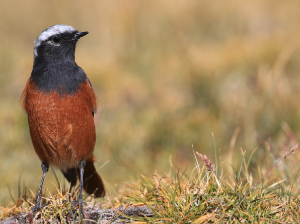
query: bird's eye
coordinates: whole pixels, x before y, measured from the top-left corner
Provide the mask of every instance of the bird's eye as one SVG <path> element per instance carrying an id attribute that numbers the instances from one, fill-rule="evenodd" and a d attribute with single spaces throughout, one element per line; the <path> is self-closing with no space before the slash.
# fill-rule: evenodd
<path id="1" fill-rule="evenodd" d="M 60 42 L 60 38 L 58 37 L 53 37 L 52 41 L 54 42 L 52 43 L 58 44 Z"/>

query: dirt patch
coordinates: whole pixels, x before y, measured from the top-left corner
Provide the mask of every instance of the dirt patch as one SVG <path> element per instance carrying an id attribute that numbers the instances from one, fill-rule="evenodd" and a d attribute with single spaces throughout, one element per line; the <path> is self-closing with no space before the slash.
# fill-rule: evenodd
<path id="1" fill-rule="evenodd" d="M 84 209 L 86 219 L 85 224 L 99 223 L 102 224 L 110 222 L 111 223 L 128 223 L 131 221 L 135 220 L 135 217 L 141 217 L 146 216 L 148 217 L 153 216 L 153 212 L 147 206 L 131 207 L 124 208 L 122 206 L 116 209 L 101 209 L 96 207 L 88 208 Z M 29 223 L 29 218 L 26 219 L 27 213 L 23 213 L 9 218 L 5 220 L 1 221 L 1 224 L 22 224 Z M 63 217 L 67 223 L 73 223 L 72 218 L 68 217 Z M 52 219 L 51 223 L 60 223 L 63 221 L 58 218 L 54 220 Z M 33 222 L 36 224 L 43 223 L 40 219 Z M 79 221 L 79 216 L 75 216 L 75 221 Z"/>

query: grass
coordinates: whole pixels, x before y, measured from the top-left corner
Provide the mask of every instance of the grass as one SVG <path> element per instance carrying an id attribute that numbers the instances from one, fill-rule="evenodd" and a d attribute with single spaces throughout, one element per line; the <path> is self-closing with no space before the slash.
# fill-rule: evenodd
<path id="1" fill-rule="evenodd" d="M 47 206 L 43 207 L 44 208 L 36 213 L 36 218 L 40 220 L 44 223 L 51 223 L 55 221 L 59 223 L 65 223 L 75 219 L 75 217 L 79 218 L 81 214 L 78 213 L 79 205 L 74 206 L 72 202 L 78 200 L 79 187 L 74 192 L 69 192 L 69 185 L 68 187 L 58 182 L 56 186 L 53 182 L 53 184 L 56 190 L 56 194 L 52 194 L 48 189 L 44 190 L 44 194 L 41 203 Z M 29 213 L 35 204 L 37 195 L 30 189 L 25 186 L 22 188 L 19 182 L 19 193 L 16 199 L 11 193 L 12 200 L 7 207 L 0 207 L 0 220 L 4 219 L 11 216 L 17 215 L 24 212 Z M 85 195 L 84 200 L 89 207 L 94 206 L 96 203 L 95 199 L 91 196 Z M 31 213 L 30 219 L 34 218 Z"/>
<path id="2" fill-rule="evenodd" d="M 262 181 L 273 168 L 283 159 L 293 154 L 298 145 L 291 149 L 289 153 L 272 166 L 255 184 L 249 172 L 244 157 L 243 162 L 232 177 L 227 172 L 217 176 L 216 171 L 207 157 L 197 153 L 205 165 L 201 168 L 196 157 L 196 167 L 192 173 L 188 175 L 184 172 L 177 172 L 175 177 L 171 179 L 170 175 L 160 176 L 156 175 L 152 178 L 143 177 L 141 184 L 134 190 L 127 193 L 127 199 L 132 203 L 142 204 L 146 205 L 152 209 L 155 216 L 150 218 L 144 218 L 147 222 L 154 223 L 162 222 L 171 223 L 234 223 L 252 222 L 267 223 L 298 222 L 300 218 L 298 214 L 299 206 L 299 197 L 298 188 L 293 188 L 294 181 L 289 187 L 289 189 L 284 189 L 283 184 L 284 180 L 271 181 L 266 184 Z M 299 169 L 293 180 L 295 181 L 298 177 Z"/>
<path id="3" fill-rule="evenodd" d="M 133 217 L 123 216 L 134 219 L 136 223 L 144 222 L 151 223 L 237 223 L 251 222 L 268 223 L 298 222 L 300 218 L 298 212 L 300 208 L 299 190 L 298 183 L 300 169 L 290 178 L 280 179 L 282 169 L 273 169 L 277 166 L 282 167 L 281 162 L 297 152 L 297 144 L 275 163 L 264 173 L 258 172 L 258 176 L 247 168 L 252 156 L 245 157 L 245 152 L 241 151 L 241 160 L 232 174 L 224 168 L 222 162 L 218 168 L 222 172 L 216 173 L 217 169 L 206 156 L 195 152 L 195 168 L 189 173 L 185 170 L 176 169 L 171 162 L 171 171 L 162 176 L 156 173 L 151 177 L 142 176 L 138 182 L 125 184 L 117 193 L 108 195 L 97 205 L 106 208 L 124 206 L 137 206 L 146 205 L 151 209 L 154 215 L 150 217 Z M 71 209 L 72 204 L 65 199 L 76 200 L 77 193 L 71 194 L 58 183 L 57 194 L 52 194 L 48 191 L 44 200 L 47 206 L 37 214 L 37 218 L 45 221 L 56 221 L 63 222 L 61 216 L 70 219 L 70 209 L 73 215 L 77 214 L 78 208 Z M 19 198 L 5 208 L 0 208 L 0 219 L 24 212 L 28 212 L 34 203 L 34 195 L 28 196 L 24 187 L 24 192 L 19 194 Z M 92 206 L 97 203 L 92 196 L 84 198 L 88 206 Z M 254 181 L 255 176 L 261 177 Z"/>

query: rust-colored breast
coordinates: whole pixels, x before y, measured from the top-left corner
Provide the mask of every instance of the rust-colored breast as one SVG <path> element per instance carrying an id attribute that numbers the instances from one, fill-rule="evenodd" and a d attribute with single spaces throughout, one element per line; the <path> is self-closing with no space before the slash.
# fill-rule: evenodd
<path id="1" fill-rule="evenodd" d="M 87 81 L 83 83 L 75 94 L 69 94 L 61 95 L 55 92 L 46 93 L 37 89 L 34 84 L 29 80 L 23 93 L 21 99 L 22 108 L 27 112 L 31 138 L 36 152 L 39 157 L 42 161 L 55 166 L 62 170 L 77 167 L 80 160 L 93 161 L 93 153 L 96 137 L 94 121 L 92 111 L 96 111 L 97 106 L 95 94 Z"/>

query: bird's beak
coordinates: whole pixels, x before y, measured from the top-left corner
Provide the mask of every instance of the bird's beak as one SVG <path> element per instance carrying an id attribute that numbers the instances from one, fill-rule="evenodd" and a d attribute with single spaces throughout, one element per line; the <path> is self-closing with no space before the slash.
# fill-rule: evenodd
<path id="1" fill-rule="evenodd" d="M 79 32 L 75 34 L 73 39 L 76 40 L 77 40 L 84 36 L 88 34 L 90 32 Z"/>

